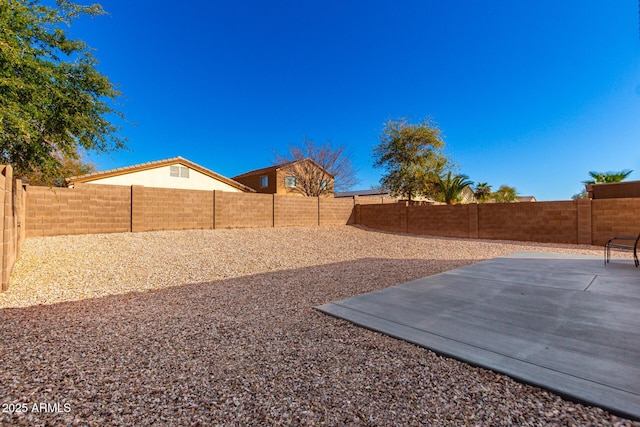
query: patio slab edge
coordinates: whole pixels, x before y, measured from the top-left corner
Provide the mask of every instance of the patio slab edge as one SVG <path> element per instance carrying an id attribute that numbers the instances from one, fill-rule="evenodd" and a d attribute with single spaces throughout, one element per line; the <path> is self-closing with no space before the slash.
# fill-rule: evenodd
<path id="1" fill-rule="evenodd" d="M 431 350 L 438 354 L 456 359 L 474 366 L 494 371 L 508 376 L 518 381 L 548 390 L 568 400 L 591 406 L 597 406 L 617 415 L 634 420 L 640 420 L 640 394 L 563 372 L 491 350 L 459 340 L 454 336 L 448 337 L 420 328 L 371 314 L 342 303 L 351 298 L 345 300 L 333 302 L 315 307 L 319 312 L 348 321 L 357 325 Z M 527 253 L 516 253 L 506 257 L 496 258 L 500 260 L 524 257 Z M 449 271 L 434 276 L 447 276 Z M 589 257 L 574 257 L 583 260 Z M 419 280 L 428 280 L 432 275 Z M 396 286 L 407 286 L 406 282 Z M 558 255 L 552 255 L 553 259 Z"/>

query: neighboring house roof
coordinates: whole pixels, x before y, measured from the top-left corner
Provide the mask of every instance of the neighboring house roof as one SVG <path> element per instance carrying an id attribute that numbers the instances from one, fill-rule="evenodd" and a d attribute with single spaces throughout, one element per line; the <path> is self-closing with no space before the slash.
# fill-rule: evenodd
<path id="1" fill-rule="evenodd" d="M 345 192 L 337 193 L 334 196 L 335 198 L 346 197 L 360 196 L 365 197 L 387 197 L 392 199 L 396 199 L 405 201 L 407 199 L 402 199 L 398 197 L 392 195 L 390 190 L 380 189 L 372 189 L 370 190 L 361 190 Z M 433 199 L 426 197 L 422 197 L 414 197 L 413 201 L 417 202 L 421 202 L 436 203 Z"/>
<path id="2" fill-rule="evenodd" d="M 132 173 L 156 168 L 164 166 L 179 164 L 190 168 L 214 179 L 229 185 L 242 191 L 249 192 L 255 192 L 255 190 L 238 182 L 217 173 L 213 171 L 179 156 L 176 157 L 124 167 L 103 171 L 95 172 L 84 175 L 66 178 L 65 179 L 68 185 L 72 185 L 80 183 L 84 183 L 100 179 Z"/>
<path id="3" fill-rule="evenodd" d="M 516 198 L 517 202 L 536 202 L 536 198 L 533 196 L 519 196 Z"/>
<path id="4" fill-rule="evenodd" d="M 254 170 L 247 172 L 244 173 L 233 177 L 233 179 L 243 178 L 254 175 L 259 175 L 257 174 L 263 175 L 275 171 L 281 167 L 283 165 L 275 165 L 277 166 L 273 166 Z"/>
<path id="5" fill-rule="evenodd" d="M 233 177 L 233 179 L 244 178 L 250 176 L 267 174 L 276 171 L 283 169 L 300 162 L 307 161 L 312 163 L 316 166 L 324 171 L 329 176 L 333 177 L 334 175 L 330 173 L 325 169 L 317 163 L 311 159 L 307 158 L 299 160 L 285 163 L 264 168 L 253 170 Z"/>
<path id="6" fill-rule="evenodd" d="M 462 198 L 464 202 L 470 202 L 474 200 L 475 196 L 473 190 L 467 185 L 461 190 L 460 195 Z"/>
<path id="7" fill-rule="evenodd" d="M 378 196 L 382 197 L 386 196 L 390 197 L 390 190 L 380 189 L 372 189 L 368 190 L 362 190 L 343 192 L 335 193 L 334 197 L 337 198 L 343 197 L 364 196 Z"/>

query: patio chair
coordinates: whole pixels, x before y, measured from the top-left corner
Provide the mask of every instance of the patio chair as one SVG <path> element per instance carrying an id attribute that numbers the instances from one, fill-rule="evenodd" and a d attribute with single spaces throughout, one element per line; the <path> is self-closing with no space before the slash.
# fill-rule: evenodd
<path id="1" fill-rule="evenodd" d="M 638 248 L 638 244 L 640 240 L 640 234 L 637 236 L 628 236 L 616 237 L 609 239 L 605 245 L 605 253 L 604 251 L 605 261 L 604 259 L 605 266 L 610 260 L 610 252 L 612 248 L 616 250 L 631 252 L 633 252 L 634 262 L 636 267 L 638 267 L 640 263 L 637 256 Z"/>

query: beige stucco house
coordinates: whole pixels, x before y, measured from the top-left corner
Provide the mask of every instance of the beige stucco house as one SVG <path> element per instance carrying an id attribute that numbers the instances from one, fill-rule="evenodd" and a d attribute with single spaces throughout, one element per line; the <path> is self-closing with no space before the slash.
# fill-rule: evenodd
<path id="1" fill-rule="evenodd" d="M 129 186 L 134 185 L 139 185 L 147 187 L 198 190 L 218 190 L 230 192 L 256 192 L 243 184 L 221 175 L 181 157 L 175 157 L 126 167 L 92 173 L 85 175 L 66 178 L 67 186 L 72 187 L 79 184 L 95 184 Z"/>

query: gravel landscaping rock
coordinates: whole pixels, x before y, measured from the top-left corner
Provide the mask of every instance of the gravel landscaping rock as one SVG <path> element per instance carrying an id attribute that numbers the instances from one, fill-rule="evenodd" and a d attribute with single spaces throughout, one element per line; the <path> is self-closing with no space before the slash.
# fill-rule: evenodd
<path id="1" fill-rule="evenodd" d="M 600 409 L 569 402 L 551 393 L 463 363 L 315 311 L 312 307 L 517 251 L 539 251 L 601 255 L 600 247 L 454 239 L 384 233 L 355 227 L 316 227 L 225 230 L 173 231 L 33 238 L 26 240 L 8 291 L 0 295 L 0 405 L 1 425 L 245 426 L 250 425 L 488 425 L 639 426 Z"/>

